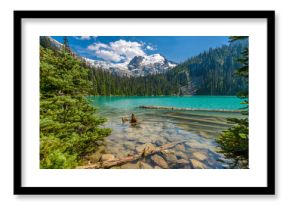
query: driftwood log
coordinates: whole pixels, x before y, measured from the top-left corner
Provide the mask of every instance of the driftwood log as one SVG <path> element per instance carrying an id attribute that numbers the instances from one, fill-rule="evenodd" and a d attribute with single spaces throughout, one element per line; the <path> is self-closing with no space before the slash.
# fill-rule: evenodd
<path id="1" fill-rule="evenodd" d="M 77 169 L 97 169 L 101 168 L 102 169 L 106 169 L 110 168 L 114 166 L 122 165 L 145 157 L 158 153 L 165 150 L 170 149 L 174 147 L 179 144 L 181 144 L 187 141 L 188 140 L 183 140 L 185 141 L 180 141 L 163 145 L 152 150 L 146 150 L 146 146 L 144 149 L 141 153 L 134 155 L 128 156 L 121 159 L 118 159 L 91 164 L 77 167 Z"/>
<path id="2" fill-rule="evenodd" d="M 182 108 L 174 107 L 158 106 L 139 106 L 139 108 L 148 109 L 153 109 L 170 110 L 179 110 L 184 111 L 182 110 L 187 111 L 200 111 L 217 112 L 226 112 L 239 113 L 243 111 L 244 110 L 233 110 L 217 109 L 207 109 L 191 108 Z"/>

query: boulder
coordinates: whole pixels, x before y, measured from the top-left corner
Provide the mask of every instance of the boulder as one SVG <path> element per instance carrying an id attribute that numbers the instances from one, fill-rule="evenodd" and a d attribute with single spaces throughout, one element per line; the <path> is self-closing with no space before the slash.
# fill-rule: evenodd
<path id="1" fill-rule="evenodd" d="M 208 167 L 206 165 L 199 161 L 195 159 L 190 159 L 191 164 L 193 168 L 198 169 L 205 169 Z"/>
<path id="2" fill-rule="evenodd" d="M 162 157 L 158 155 L 155 155 L 150 158 L 159 166 L 164 169 L 168 169 L 169 167 L 167 163 Z"/>
<path id="3" fill-rule="evenodd" d="M 115 159 L 115 156 L 111 154 L 103 154 L 101 157 L 101 161 L 110 161 Z"/>

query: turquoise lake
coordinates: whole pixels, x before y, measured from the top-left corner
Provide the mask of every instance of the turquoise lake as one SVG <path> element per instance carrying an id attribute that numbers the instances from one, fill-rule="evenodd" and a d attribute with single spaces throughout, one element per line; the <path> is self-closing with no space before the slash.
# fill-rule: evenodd
<path id="1" fill-rule="evenodd" d="M 244 107 L 240 103 L 242 100 L 234 96 L 188 96 L 184 97 L 174 96 L 147 97 L 141 96 L 143 97 L 135 96 L 126 97 L 116 96 L 118 97 L 112 96 L 99 96 L 95 97 L 89 97 L 96 106 L 103 107 L 108 107 L 122 109 L 127 110 L 131 110 L 136 108 L 142 105 L 147 106 L 163 106 L 183 108 L 188 108 L 211 109 L 223 109 L 234 110 Z"/>
<path id="2" fill-rule="evenodd" d="M 128 97 L 106 96 L 92 96 L 88 97 L 97 110 L 97 114 L 107 119 L 103 126 L 113 129 L 111 135 L 100 141 L 97 151 L 91 155 L 86 157 L 87 163 L 95 163 L 100 161 L 103 155 L 110 156 L 118 159 L 137 154 L 145 148 L 157 148 L 164 145 L 179 142 L 183 142 L 172 148 L 156 154 L 128 163 L 113 167 L 111 168 L 120 169 L 191 169 L 201 168 L 210 169 L 221 169 L 230 168 L 231 159 L 226 159 L 220 152 L 215 140 L 219 133 L 233 125 L 228 123 L 227 118 L 232 117 L 240 118 L 244 117 L 241 113 L 233 112 L 226 112 L 208 111 L 209 110 L 237 110 L 243 107 L 240 103 L 242 100 L 234 96 L 188 96 L 180 97 L 176 96 L 146 97 L 140 97 L 134 96 Z M 181 108 L 185 108 L 206 109 L 207 111 L 196 111 L 143 109 L 138 107 L 141 106 L 161 106 Z M 138 123 L 132 126 L 129 122 L 132 112 L 137 119 Z"/>

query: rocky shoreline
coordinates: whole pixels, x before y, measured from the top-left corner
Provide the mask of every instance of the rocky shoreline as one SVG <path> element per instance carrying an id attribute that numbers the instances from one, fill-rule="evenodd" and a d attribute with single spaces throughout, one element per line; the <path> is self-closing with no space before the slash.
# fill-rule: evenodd
<path id="1" fill-rule="evenodd" d="M 101 153 L 97 154 L 95 153 L 92 155 L 87 157 L 87 164 L 76 168 L 83 169 L 98 169 L 102 168 L 121 169 L 160 169 L 179 168 L 181 167 L 187 169 L 206 169 L 210 168 L 211 163 L 209 157 L 206 152 L 196 149 L 196 144 L 192 141 L 185 141 L 178 143 L 170 143 L 173 145 L 167 144 L 168 148 L 164 145 L 159 147 L 158 147 L 151 143 L 146 143 L 138 146 L 134 149 L 138 154 L 134 156 L 129 156 L 122 158 L 118 158 L 113 154 L 106 153 L 102 154 Z M 186 152 L 187 149 L 192 150 L 192 155 L 188 155 Z M 168 149 L 162 149 L 164 147 Z"/>

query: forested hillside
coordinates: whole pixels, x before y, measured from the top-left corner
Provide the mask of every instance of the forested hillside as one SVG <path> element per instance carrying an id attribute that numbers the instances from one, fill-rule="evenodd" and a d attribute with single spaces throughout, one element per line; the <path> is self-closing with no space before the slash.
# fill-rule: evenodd
<path id="1" fill-rule="evenodd" d="M 178 94 L 179 90 L 179 82 L 177 77 L 170 74 L 163 74 L 151 75 L 144 77 L 122 77 L 110 74 L 110 73 L 101 69 L 91 69 L 90 79 L 93 84 L 92 95 L 122 95 L 129 96 L 136 95 L 140 96 L 163 95 L 173 95 Z"/>
<path id="2" fill-rule="evenodd" d="M 237 60 L 241 57 L 241 53 L 245 45 L 244 41 L 239 43 L 235 43 L 228 46 L 222 46 L 221 48 L 211 49 L 196 56 L 188 60 L 175 69 L 181 71 L 189 72 L 189 78 L 191 82 L 189 82 L 194 89 L 195 94 L 202 95 L 235 95 L 238 91 L 242 90 L 247 89 L 247 85 L 246 80 L 234 74 L 241 65 Z"/>
<path id="3" fill-rule="evenodd" d="M 207 51 L 200 54 L 188 60 L 176 67 L 166 73 L 154 75 L 150 75 L 143 77 L 124 77 L 113 75 L 101 69 L 91 68 L 91 72 L 90 79 L 93 83 L 93 87 L 92 94 L 95 95 L 174 95 L 235 95 L 238 91 L 247 89 L 247 84 L 245 80 L 235 74 L 236 71 L 240 66 L 236 59 L 240 58 L 242 50 L 245 46 L 245 42 L 240 42 Z"/>

